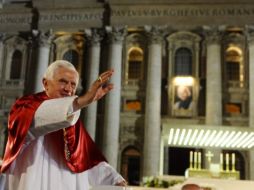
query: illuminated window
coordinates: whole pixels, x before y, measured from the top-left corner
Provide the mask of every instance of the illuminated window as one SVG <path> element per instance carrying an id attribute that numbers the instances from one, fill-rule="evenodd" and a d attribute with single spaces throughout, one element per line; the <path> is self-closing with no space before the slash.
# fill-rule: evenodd
<path id="1" fill-rule="evenodd" d="M 240 114 L 241 112 L 241 104 L 239 103 L 227 103 L 225 106 L 225 110 L 227 114 Z"/>
<path id="2" fill-rule="evenodd" d="M 124 110 L 127 111 L 141 111 L 141 105 L 142 105 L 140 100 L 126 100 L 124 106 Z"/>
<path id="3" fill-rule="evenodd" d="M 227 70 L 228 80 L 234 80 L 239 81 L 240 79 L 240 64 L 241 56 L 237 51 L 233 50 L 230 50 L 226 52 L 226 62 Z"/>
<path id="4" fill-rule="evenodd" d="M 142 77 L 142 66 L 144 57 L 143 55 L 143 51 L 139 48 L 134 48 L 129 52 L 128 59 L 128 79 L 141 79 Z"/>
<path id="5" fill-rule="evenodd" d="M 187 48 L 180 48 L 176 51 L 175 56 L 175 62 L 174 73 L 176 76 L 179 75 L 192 75 L 192 55 L 191 51 Z"/>
<path id="6" fill-rule="evenodd" d="M 19 79 L 21 78 L 22 62 L 22 55 L 21 51 L 17 50 L 15 50 L 12 57 L 11 68 L 10 79 Z"/>
<path id="7" fill-rule="evenodd" d="M 242 86 L 242 84 L 244 81 L 244 68 L 243 63 L 242 50 L 239 48 L 235 46 L 230 46 L 226 51 L 226 70 L 227 80 L 233 82 L 237 82 L 240 84 L 237 86 Z"/>

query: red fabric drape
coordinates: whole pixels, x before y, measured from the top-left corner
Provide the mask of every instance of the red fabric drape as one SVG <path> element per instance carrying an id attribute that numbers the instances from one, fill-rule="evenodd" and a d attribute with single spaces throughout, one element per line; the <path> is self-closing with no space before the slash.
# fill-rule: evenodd
<path id="1" fill-rule="evenodd" d="M 45 100 L 49 99 L 44 91 L 36 94 L 24 97 L 16 101 L 10 112 L 8 124 L 8 138 L 4 156 L 2 165 L 1 172 L 5 172 L 18 155 L 24 142 L 26 135 L 31 124 L 36 110 L 40 105 Z M 70 151 L 70 158 L 67 162 L 66 158 L 65 160 L 67 165 L 72 172 L 82 172 L 96 165 L 100 162 L 106 160 L 83 126 L 79 119 L 76 124 L 67 128 L 66 129 L 66 136 L 68 147 Z M 64 151 L 63 129 L 55 132 L 46 135 L 47 138 L 51 138 L 55 144 L 55 151 L 59 151 L 60 154 L 65 158 Z"/>

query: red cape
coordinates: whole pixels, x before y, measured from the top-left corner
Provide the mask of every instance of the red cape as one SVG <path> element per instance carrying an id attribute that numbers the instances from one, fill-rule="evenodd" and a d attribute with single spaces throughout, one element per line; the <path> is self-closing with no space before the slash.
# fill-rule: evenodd
<path id="1" fill-rule="evenodd" d="M 67 161 L 65 158 L 64 147 L 63 130 L 61 130 L 47 134 L 45 137 L 51 139 L 54 143 L 55 147 L 55 151 L 59 151 L 62 155 L 67 165 L 71 171 L 76 173 L 85 171 L 98 164 L 98 163 L 106 160 L 83 126 L 79 119 L 76 124 L 67 128 L 66 129 L 66 136 L 68 140 L 68 147 L 70 151 L 70 159 Z M 8 138 L 4 156 L 2 165 L 1 172 L 5 172 L 18 155 L 24 142 L 26 136 L 30 126 L 31 126 L 35 112 L 42 102 L 49 99 L 44 91 L 33 95 L 23 97 L 16 102 L 12 108 L 9 116 L 8 127 Z"/>

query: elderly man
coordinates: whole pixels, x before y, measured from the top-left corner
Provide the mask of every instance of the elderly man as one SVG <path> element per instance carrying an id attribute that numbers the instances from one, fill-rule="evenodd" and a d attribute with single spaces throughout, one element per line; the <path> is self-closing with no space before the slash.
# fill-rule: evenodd
<path id="1" fill-rule="evenodd" d="M 72 190 L 86 190 L 92 185 L 126 185 L 125 181 L 106 161 L 104 157 L 98 149 L 82 125 L 79 119 L 80 109 L 84 108 L 94 101 L 99 100 L 113 88 L 113 84 L 107 83 L 113 73 L 112 69 L 101 74 L 86 93 L 78 97 L 75 94 L 79 78 L 78 73 L 72 64 L 63 60 L 58 60 L 51 64 L 47 70 L 42 81 L 45 91 L 32 95 L 23 97 L 15 102 L 10 113 L 8 125 L 8 140 L 1 170 L 4 174 L 4 178 L 1 183 L 4 190 Z"/>

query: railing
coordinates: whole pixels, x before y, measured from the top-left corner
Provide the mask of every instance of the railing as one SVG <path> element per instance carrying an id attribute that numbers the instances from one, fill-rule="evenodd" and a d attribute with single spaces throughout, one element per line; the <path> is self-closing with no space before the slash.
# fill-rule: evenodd
<path id="1" fill-rule="evenodd" d="M 24 85 L 25 83 L 23 79 L 16 79 L 14 80 L 0 80 L 0 89 L 9 90 L 15 90 L 13 89 L 19 90 L 24 88 Z"/>
<path id="2" fill-rule="evenodd" d="M 23 88 L 24 86 L 24 80 L 22 79 L 14 79 L 12 80 L 0 80 L 0 88 L 16 88 L 18 87 Z"/>
<path id="3" fill-rule="evenodd" d="M 240 81 L 228 81 L 228 87 L 231 88 L 242 88 L 246 87 L 246 84 L 244 82 Z"/>
<path id="4" fill-rule="evenodd" d="M 124 81 L 124 84 L 130 86 L 143 86 L 144 85 L 144 81 L 140 79 L 128 79 Z"/>

